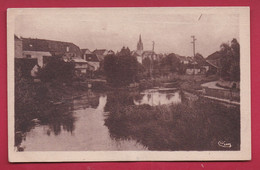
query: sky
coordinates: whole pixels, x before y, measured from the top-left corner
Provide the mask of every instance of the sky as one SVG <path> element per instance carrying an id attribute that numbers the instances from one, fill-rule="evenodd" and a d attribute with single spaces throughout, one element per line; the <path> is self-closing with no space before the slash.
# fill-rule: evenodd
<path id="1" fill-rule="evenodd" d="M 193 56 L 193 48 L 191 43 L 193 34 L 196 38 L 196 51 L 206 57 L 219 49 L 221 43 L 229 42 L 235 37 L 239 42 L 239 15 L 231 13 L 216 12 L 210 13 L 203 11 L 198 11 L 194 12 L 177 10 L 177 12 L 172 8 L 97 8 L 87 9 L 65 9 L 59 10 L 55 9 L 43 10 L 38 10 L 22 12 L 15 18 L 15 34 L 27 38 L 36 38 L 71 42 L 77 45 L 81 48 L 87 48 L 91 50 L 100 49 L 110 49 L 118 52 L 123 46 L 127 46 L 132 50 L 136 50 L 137 43 L 140 35 L 141 35 L 144 47 L 144 50 L 152 50 L 152 41 L 155 41 L 155 53 L 175 53 L 180 55 L 189 56 Z"/>

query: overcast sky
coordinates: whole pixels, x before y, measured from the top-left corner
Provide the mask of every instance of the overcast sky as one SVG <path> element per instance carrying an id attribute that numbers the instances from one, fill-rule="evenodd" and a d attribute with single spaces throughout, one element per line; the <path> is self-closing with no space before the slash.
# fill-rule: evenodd
<path id="1" fill-rule="evenodd" d="M 115 51 L 119 50 L 124 46 L 128 46 L 131 50 L 135 50 L 140 33 L 144 46 L 144 50 L 152 50 L 152 41 L 155 41 L 155 52 L 160 53 L 168 53 L 173 52 L 182 55 L 189 56 L 193 55 L 191 40 L 191 35 L 195 35 L 196 39 L 196 52 L 200 53 L 205 57 L 219 49 L 221 43 L 230 41 L 235 37 L 239 42 L 239 17 L 235 14 L 224 14 L 221 12 L 213 14 L 199 13 L 176 13 L 172 8 L 149 9 L 137 8 L 115 9 L 111 9 L 57 10 L 42 10 L 36 13 L 21 13 L 16 19 L 15 24 L 15 34 L 27 38 L 34 38 L 56 40 L 61 41 L 72 42 L 82 48 L 87 48 L 91 50 L 100 49 L 111 49 Z"/>

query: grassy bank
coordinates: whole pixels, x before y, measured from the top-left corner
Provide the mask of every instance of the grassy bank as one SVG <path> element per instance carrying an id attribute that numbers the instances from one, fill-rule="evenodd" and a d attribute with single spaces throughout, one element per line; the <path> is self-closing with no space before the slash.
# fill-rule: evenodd
<path id="1" fill-rule="evenodd" d="M 18 81 L 16 81 L 15 88 L 15 146 L 19 146 L 23 139 L 25 135 L 24 134 L 32 129 L 39 121 L 43 125 L 48 124 L 52 130 L 56 135 L 60 133 L 61 129 L 61 125 L 68 131 L 73 131 L 74 127 L 73 123 L 75 120 L 70 110 L 73 108 L 71 101 L 74 97 L 79 96 L 86 90 L 84 87 L 79 84 L 70 84 L 70 85 L 57 82 L 48 83 L 44 83 L 40 82 L 36 83 L 29 79 L 21 79 Z"/>
<path id="2" fill-rule="evenodd" d="M 112 136 L 117 139 L 128 139 L 130 138 L 135 139 L 144 145 L 148 147 L 149 150 L 226 150 L 240 150 L 240 112 L 238 107 L 229 107 L 202 99 L 199 99 L 191 105 L 185 103 L 177 105 L 152 107 L 148 105 L 133 106 L 112 107 L 110 113 L 105 121 L 106 127 L 107 125 Z M 232 148 L 223 148 L 218 145 L 218 141 L 225 141 L 232 144 Z"/>
<path id="3" fill-rule="evenodd" d="M 201 84 L 208 82 L 217 80 L 219 78 L 215 75 L 210 76 L 200 75 L 186 75 L 170 74 L 172 75 L 156 77 L 151 79 L 145 80 L 140 81 L 139 85 L 139 89 L 142 90 L 151 88 L 156 87 L 162 87 L 171 88 L 171 87 L 175 88 L 179 88 L 186 91 L 195 92 L 196 90 L 200 90 L 202 89 Z"/>

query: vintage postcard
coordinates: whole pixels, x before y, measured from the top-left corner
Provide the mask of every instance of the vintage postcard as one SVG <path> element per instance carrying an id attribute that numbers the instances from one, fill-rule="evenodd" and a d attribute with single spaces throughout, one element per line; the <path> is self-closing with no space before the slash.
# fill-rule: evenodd
<path id="1" fill-rule="evenodd" d="M 250 46 L 250 7 L 156 7 L 152 8 L 25 8 L 7 9 L 8 77 L 8 145 L 10 162 L 69 162 L 92 161 L 178 161 L 251 160 Z"/>

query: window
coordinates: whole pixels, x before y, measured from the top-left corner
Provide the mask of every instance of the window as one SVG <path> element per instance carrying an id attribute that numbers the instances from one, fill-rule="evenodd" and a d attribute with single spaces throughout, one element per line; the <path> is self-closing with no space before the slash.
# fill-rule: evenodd
<path id="1" fill-rule="evenodd" d="M 26 57 L 27 58 L 31 58 L 31 55 L 27 54 Z"/>

